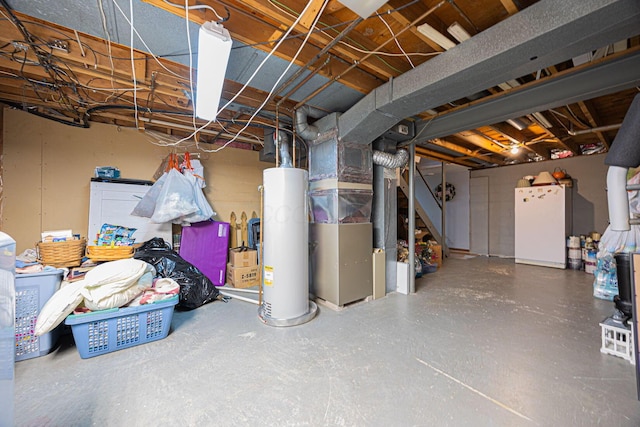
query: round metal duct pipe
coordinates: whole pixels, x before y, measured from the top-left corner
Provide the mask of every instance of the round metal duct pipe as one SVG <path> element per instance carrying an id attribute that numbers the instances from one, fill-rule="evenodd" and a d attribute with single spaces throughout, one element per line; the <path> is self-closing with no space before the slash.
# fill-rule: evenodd
<path id="1" fill-rule="evenodd" d="M 387 168 L 392 169 L 405 166 L 409 159 L 409 152 L 405 149 L 398 149 L 395 154 L 388 153 L 383 151 L 375 150 L 373 152 L 373 163 Z"/>
<path id="2" fill-rule="evenodd" d="M 319 131 L 317 127 L 312 125 L 308 124 L 308 117 L 311 111 L 311 107 L 307 105 L 304 105 L 297 109 L 296 110 L 296 131 L 299 136 L 308 141 L 316 139 L 319 135 Z"/>

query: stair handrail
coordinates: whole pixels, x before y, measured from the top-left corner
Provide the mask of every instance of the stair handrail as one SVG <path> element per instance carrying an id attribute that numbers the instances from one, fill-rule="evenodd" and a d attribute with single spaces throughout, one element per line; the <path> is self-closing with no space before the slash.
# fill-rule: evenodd
<path id="1" fill-rule="evenodd" d="M 417 171 L 420 177 L 426 186 L 433 198 L 436 202 L 441 211 L 442 209 L 442 205 L 441 201 L 437 198 L 430 186 L 423 175 L 419 168 L 416 168 Z"/>

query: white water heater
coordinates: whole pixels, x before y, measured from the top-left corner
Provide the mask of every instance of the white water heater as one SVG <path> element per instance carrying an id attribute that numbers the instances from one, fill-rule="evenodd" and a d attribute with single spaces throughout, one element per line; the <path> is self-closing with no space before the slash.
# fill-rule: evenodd
<path id="1" fill-rule="evenodd" d="M 266 169 L 263 173 L 263 200 L 264 206 L 261 236 L 263 247 L 263 268 L 262 273 L 263 301 L 258 313 L 261 320 L 268 325 L 277 326 L 292 326 L 307 322 L 315 316 L 318 307 L 309 299 L 309 248 L 308 172 L 302 169 L 281 167 Z"/>

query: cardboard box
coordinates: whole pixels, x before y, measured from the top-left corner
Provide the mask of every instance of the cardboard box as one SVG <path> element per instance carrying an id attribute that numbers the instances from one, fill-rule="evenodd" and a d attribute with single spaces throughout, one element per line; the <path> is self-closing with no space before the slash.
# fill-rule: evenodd
<path id="1" fill-rule="evenodd" d="M 436 263 L 439 269 L 442 265 L 442 246 L 438 244 L 432 244 L 431 247 L 432 251 L 431 258 L 431 263 Z"/>
<path id="2" fill-rule="evenodd" d="M 257 250 L 249 249 L 242 251 L 238 248 L 234 248 L 229 250 L 229 263 L 234 267 L 248 267 L 257 265 Z"/>
<path id="3" fill-rule="evenodd" d="M 229 285 L 238 288 L 246 288 L 259 285 L 260 275 L 259 266 L 257 265 L 246 267 L 234 267 L 229 263 L 227 266 L 227 281 Z"/>

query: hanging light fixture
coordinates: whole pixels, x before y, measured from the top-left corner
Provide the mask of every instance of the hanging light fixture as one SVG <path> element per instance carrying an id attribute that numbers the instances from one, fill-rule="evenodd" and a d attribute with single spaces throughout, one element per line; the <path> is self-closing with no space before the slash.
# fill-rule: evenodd
<path id="1" fill-rule="evenodd" d="M 232 44 L 232 40 L 228 31 L 221 24 L 211 21 L 203 24 L 200 28 L 198 42 L 197 81 L 196 104 L 196 116 L 202 119 L 212 121 L 216 119 L 229 57 Z"/>
<path id="2" fill-rule="evenodd" d="M 517 154 L 519 151 L 519 147 L 517 145 L 513 145 L 510 150 L 511 154 Z"/>

